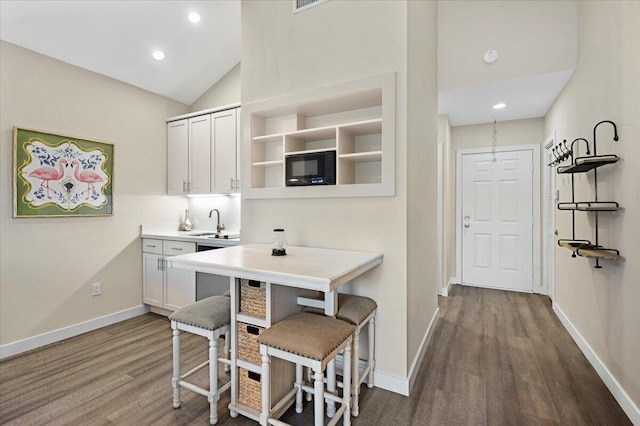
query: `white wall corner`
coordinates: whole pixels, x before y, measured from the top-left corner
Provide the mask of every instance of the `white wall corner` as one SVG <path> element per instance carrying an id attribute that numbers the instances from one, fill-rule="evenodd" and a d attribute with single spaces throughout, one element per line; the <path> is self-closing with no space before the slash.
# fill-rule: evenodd
<path id="1" fill-rule="evenodd" d="M 640 425 L 640 409 L 629 396 L 620 384 L 602 361 L 593 350 L 588 343 L 567 317 L 557 303 L 552 303 L 553 310 L 592 366 L 596 371 L 616 400 L 634 425 Z"/>
<path id="2" fill-rule="evenodd" d="M 148 313 L 150 308 L 146 305 L 140 305 L 135 307 L 111 314 L 42 334 L 29 338 L 10 343 L 0 346 L 0 360 L 12 356 L 53 343 L 110 325 Z"/>

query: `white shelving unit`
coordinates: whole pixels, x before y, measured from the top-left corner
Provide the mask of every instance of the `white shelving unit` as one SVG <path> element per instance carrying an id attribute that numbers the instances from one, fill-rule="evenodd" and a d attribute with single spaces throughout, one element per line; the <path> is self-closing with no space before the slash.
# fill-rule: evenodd
<path id="1" fill-rule="evenodd" d="M 395 196 L 395 74 L 393 72 L 250 104 L 243 107 L 243 142 L 244 181 L 251 183 L 244 188 L 245 198 L 299 198 L 324 197 Z M 285 157 L 290 155 L 326 151 L 336 151 L 336 185 L 293 187 L 285 187 Z"/>

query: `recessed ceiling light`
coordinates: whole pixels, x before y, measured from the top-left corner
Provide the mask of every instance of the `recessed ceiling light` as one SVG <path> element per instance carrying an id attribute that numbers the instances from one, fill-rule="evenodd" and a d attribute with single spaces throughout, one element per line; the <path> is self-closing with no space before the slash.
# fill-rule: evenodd
<path id="1" fill-rule="evenodd" d="M 502 109 L 506 107 L 508 105 L 505 103 L 498 103 L 494 105 L 493 104 L 493 109 Z"/>
<path id="2" fill-rule="evenodd" d="M 162 61 L 165 57 L 165 53 L 159 50 L 155 50 L 152 54 L 153 58 L 160 61 L 161 59 Z"/>
<path id="3" fill-rule="evenodd" d="M 199 14 L 196 12 L 192 12 L 188 14 L 188 19 L 190 22 L 195 24 L 196 23 L 200 22 L 201 18 Z"/>

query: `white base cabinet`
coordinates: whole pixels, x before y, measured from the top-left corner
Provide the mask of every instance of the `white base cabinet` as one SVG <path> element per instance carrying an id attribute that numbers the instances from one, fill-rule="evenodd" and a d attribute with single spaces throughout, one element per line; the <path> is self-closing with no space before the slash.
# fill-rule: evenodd
<path id="1" fill-rule="evenodd" d="M 196 252 L 196 244 L 192 243 L 166 240 L 143 239 L 143 303 L 172 311 L 196 301 L 196 274 L 192 271 L 181 270 L 166 268 L 166 258 L 175 255 L 192 253 Z"/>

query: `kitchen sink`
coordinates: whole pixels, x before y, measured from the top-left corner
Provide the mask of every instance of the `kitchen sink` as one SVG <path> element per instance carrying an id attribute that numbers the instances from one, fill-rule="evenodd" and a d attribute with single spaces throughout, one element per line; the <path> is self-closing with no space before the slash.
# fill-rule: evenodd
<path id="1" fill-rule="evenodd" d="M 192 233 L 188 234 L 188 236 L 199 237 L 203 237 L 216 238 L 214 237 L 219 234 L 216 233 L 210 232 L 194 232 L 196 233 Z"/>

